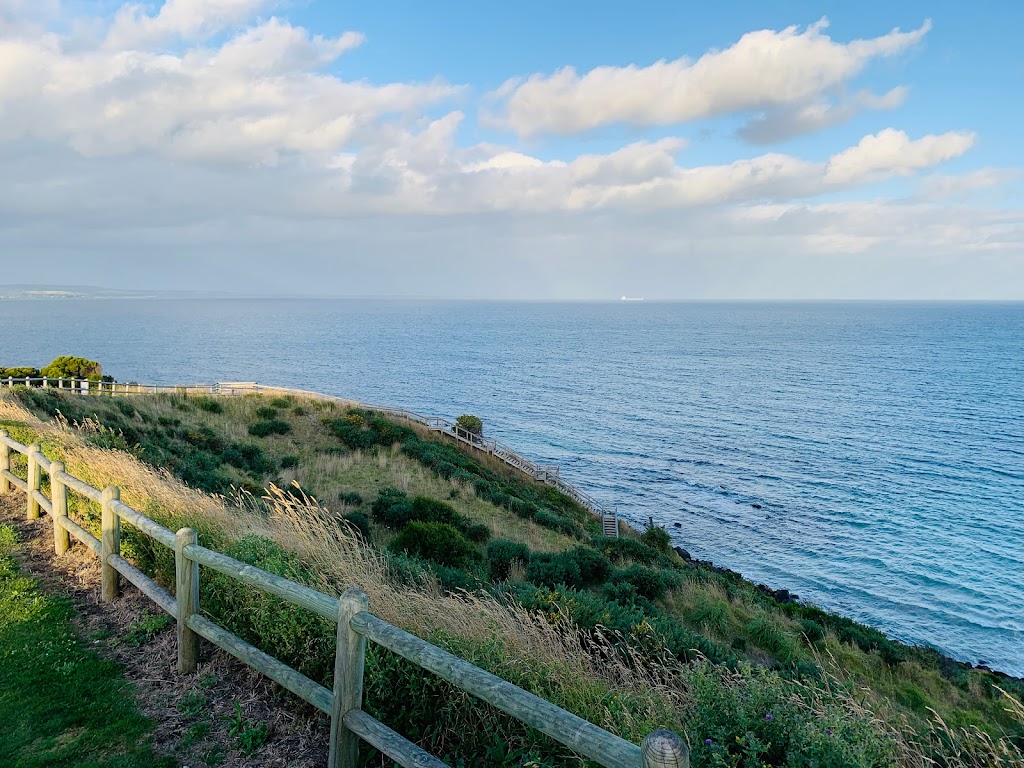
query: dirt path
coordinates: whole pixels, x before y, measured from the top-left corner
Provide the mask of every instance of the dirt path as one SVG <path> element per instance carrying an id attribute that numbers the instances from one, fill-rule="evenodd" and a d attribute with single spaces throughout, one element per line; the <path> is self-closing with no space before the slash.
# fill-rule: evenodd
<path id="1" fill-rule="evenodd" d="M 327 763 L 328 719 L 226 654 L 205 644 L 197 674 L 180 676 L 176 670 L 175 624 L 131 585 L 124 582 L 121 597 L 112 604 L 99 603 L 99 563 L 91 551 L 77 544 L 60 559 L 54 555 L 51 521 L 45 516 L 35 521 L 24 520 L 24 495 L 17 492 L 0 497 L 0 519 L 18 530 L 21 541 L 14 553 L 24 571 L 38 580 L 44 592 L 68 597 L 77 609 L 79 634 L 91 649 L 117 662 L 134 688 L 141 712 L 154 721 L 154 747 L 187 768 L 277 768 L 319 768 Z"/>

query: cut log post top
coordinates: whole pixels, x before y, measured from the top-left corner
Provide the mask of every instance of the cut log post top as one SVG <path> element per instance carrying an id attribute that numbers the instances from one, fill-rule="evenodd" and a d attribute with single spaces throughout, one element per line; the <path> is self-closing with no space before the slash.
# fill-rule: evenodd
<path id="1" fill-rule="evenodd" d="M 690 764 L 688 748 L 685 743 L 677 734 L 664 729 L 660 729 L 648 735 L 644 740 L 641 746 L 643 768 L 689 768 Z"/>

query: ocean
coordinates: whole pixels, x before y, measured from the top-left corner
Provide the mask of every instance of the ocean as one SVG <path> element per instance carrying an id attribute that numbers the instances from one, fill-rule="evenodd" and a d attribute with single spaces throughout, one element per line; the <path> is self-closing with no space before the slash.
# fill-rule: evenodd
<path id="1" fill-rule="evenodd" d="M 0 301 L 0 365 L 42 365 L 61 353 L 97 358 L 118 380 L 170 384 L 239 380 L 298 387 L 452 418 L 467 412 L 483 418 L 486 432 L 538 461 L 559 463 L 563 475 L 640 527 L 651 517 L 688 552 L 914 643 L 930 644 L 955 657 L 1024 677 L 1024 303 L 524 303 L 344 300 L 125 300 Z"/>

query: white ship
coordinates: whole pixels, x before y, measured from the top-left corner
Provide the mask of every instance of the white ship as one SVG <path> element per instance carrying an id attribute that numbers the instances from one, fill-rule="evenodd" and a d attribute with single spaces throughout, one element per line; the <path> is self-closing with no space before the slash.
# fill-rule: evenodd
<path id="1" fill-rule="evenodd" d="M 628 297 L 624 295 L 621 297 L 621 301 L 643 301 L 646 300 L 642 297 Z"/>

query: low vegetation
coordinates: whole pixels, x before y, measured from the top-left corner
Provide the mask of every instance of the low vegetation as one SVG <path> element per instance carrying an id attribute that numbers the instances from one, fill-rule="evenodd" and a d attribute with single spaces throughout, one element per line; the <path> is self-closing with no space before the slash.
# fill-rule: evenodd
<path id="1" fill-rule="evenodd" d="M 585 509 L 548 486 L 539 485 L 477 452 L 465 452 L 444 438 L 372 412 L 322 402 L 253 396 L 217 399 L 146 395 L 120 399 L 77 396 L 25 388 L 0 405 L 0 424 L 64 457 L 71 470 L 99 485 L 117 483 L 126 501 L 170 526 L 194 525 L 206 543 L 254 565 L 334 593 L 355 582 L 367 590 L 375 613 L 635 742 L 658 726 L 672 727 L 689 740 L 697 766 L 1023 766 L 1024 721 L 1014 703 L 1024 691 L 1020 682 L 954 662 L 931 649 L 905 646 L 875 630 L 809 605 L 785 602 L 734 573 L 678 557 L 666 532 L 657 528 L 608 540 Z M 371 650 L 367 671 L 367 710 L 454 765 L 576 765 L 579 761 L 557 745 L 378 648 Z M 201 605 L 216 621 L 315 679 L 329 681 L 333 666 L 334 632 L 326 621 L 212 573 L 204 577 Z M 125 548 L 141 566 L 166 581 L 174 571 L 169 553 L 126 531 Z M 80 503 L 73 514 L 94 525 L 96 510 Z M 276 422 L 288 425 L 261 435 L 251 427 Z"/>
<path id="2" fill-rule="evenodd" d="M 74 611 L 68 599 L 44 594 L 32 579 L 22 574 L 10 553 L 17 540 L 13 529 L 0 525 L 0 712 L 0 751 L 4 765 L 26 768 L 50 768 L 57 766 L 140 768 L 172 768 L 174 761 L 155 755 L 147 740 L 152 725 L 140 715 L 118 667 L 85 648 L 73 625 Z"/>

